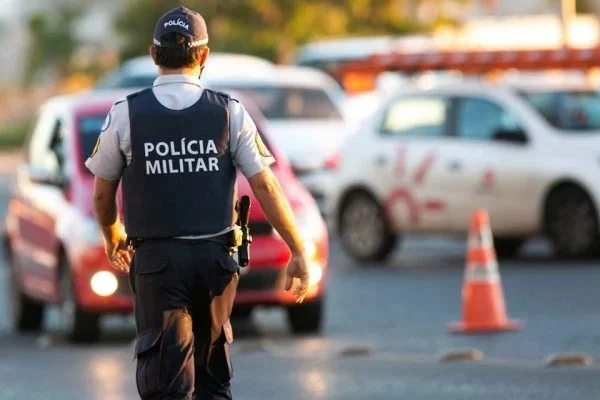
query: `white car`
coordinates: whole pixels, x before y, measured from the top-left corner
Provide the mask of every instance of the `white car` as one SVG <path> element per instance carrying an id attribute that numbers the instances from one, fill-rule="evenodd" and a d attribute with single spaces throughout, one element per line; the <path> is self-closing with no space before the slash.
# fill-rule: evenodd
<path id="1" fill-rule="evenodd" d="M 272 139 L 289 160 L 296 175 L 313 196 L 323 212 L 323 203 L 327 190 L 330 185 L 329 172 L 335 166 L 341 145 L 349 132 L 344 113 L 345 94 L 334 79 L 321 71 L 311 68 L 291 66 L 279 66 L 257 57 L 237 54 L 217 53 L 209 56 L 206 66 L 202 74 L 201 81 L 206 87 L 226 92 L 233 91 L 240 92 L 253 100 L 266 117 Z M 147 56 L 134 59 L 123 64 L 120 69 L 106 78 L 99 84 L 97 88 L 150 87 L 158 72 L 151 58 Z"/>
<path id="2" fill-rule="evenodd" d="M 406 233 L 431 233 L 463 236 L 467 234 L 472 213 L 481 208 L 488 210 L 498 256 L 514 256 L 528 238 L 542 234 L 547 235 L 553 244 L 557 256 L 580 257 L 596 254 L 599 248 L 600 162 L 600 95 L 596 90 L 583 87 L 535 87 L 491 86 L 482 83 L 468 82 L 431 88 L 407 90 L 389 97 L 342 148 L 341 157 L 326 204 L 330 225 L 340 236 L 344 248 L 357 260 L 381 260 L 392 252 L 400 235 Z"/>

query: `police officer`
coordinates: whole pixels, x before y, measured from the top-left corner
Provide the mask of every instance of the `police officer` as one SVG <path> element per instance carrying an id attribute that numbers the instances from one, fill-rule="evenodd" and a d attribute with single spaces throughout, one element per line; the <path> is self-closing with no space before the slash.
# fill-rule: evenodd
<path id="1" fill-rule="evenodd" d="M 103 231 L 107 256 L 117 270 L 128 271 L 135 298 L 135 315 L 137 331 L 136 352 L 137 361 L 136 376 L 137 389 L 142 399 L 231 399 L 230 382 L 232 371 L 228 348 L 233 338 L 229 321 L 239 277 L 239 266 L 233 257 L 230 242 L 236 228 L 236 169 L 244 174 L 268 219 L 289 246 L 291 256 L 287 268 L 286 290 L 291 290 L 294 279 L 301 280 L 294 292 L 299 303 L 304 298 L 308 285 L 307 261 L 304 254 L 304 245 L 294 223 L 290 208 L 270 167 L 275 160 L 263 144 L 254 123 L 240 103 L 225 94 L 203 88 L 199 85 L 199 77 L 209 54 L 207 28 L 201 15 L 184 7 L 178 7 L 167 12 L 157 23 L 150 52 L 160 72 L 152 87 L 115 102 L 108 115 L 96 146 L 86 165 L 95 176 L 94 193 L 94 212 Z M 117 215 L 116 192 L 122 182 L 124 221 L 123 225 Z M 126 244 L 133 238 L 134 249 Z"/>

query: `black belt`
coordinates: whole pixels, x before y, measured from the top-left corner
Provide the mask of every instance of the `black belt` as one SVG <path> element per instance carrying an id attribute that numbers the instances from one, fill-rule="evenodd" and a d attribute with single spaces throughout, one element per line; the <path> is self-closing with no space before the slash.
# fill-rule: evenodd
<path id="1" fill-rule="evenodd" d="M 235 230 L 233 230 L 222 234 L 215 236 L 203 238 L 192 238 L 170 237 L 151 237 L 147 238 L 127 237 L 126 244 L 127 246 L 131 246 L 136 249 L 141 243 L 146 242 L 169 241 L 184 241 L 189 243 L 202 242 L 212 242 L 222 244 L 231 247 L 237 247 L 235 243 Z"/>

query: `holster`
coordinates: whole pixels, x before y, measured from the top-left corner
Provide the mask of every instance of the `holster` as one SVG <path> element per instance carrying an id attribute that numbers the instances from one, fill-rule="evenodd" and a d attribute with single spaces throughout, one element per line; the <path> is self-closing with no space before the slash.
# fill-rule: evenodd
<path id="1" fill-rule="evenodd" d="M 238 228 L 235 228 L 226 234 L 225 233 L 226 237 L 227 245 L 230 247 L 238 248 L 239 247 L 243 244 L 243 234 L 242 229 Z"/>

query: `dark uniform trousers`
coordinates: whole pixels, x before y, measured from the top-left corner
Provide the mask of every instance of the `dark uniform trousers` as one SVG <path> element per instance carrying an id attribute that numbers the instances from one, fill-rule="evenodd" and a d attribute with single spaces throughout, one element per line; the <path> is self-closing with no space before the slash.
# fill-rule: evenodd
<path id="1" fill-rule="evenodd" d="M 135 316 L 137 329 L 136 354 L 136 382 L 139 395 L 144 400 L 165 399 L 198 400 L 231 399 L 230 380 L 233 375 L 229 346 L 233 339 L 230 318 L 239 278 L 239 268 L 226 245 L 207 241 L 170 239 L 164 240 L 143 241 L 137 246 L 130 271 L 130 281 L 135 297 Z"/>

